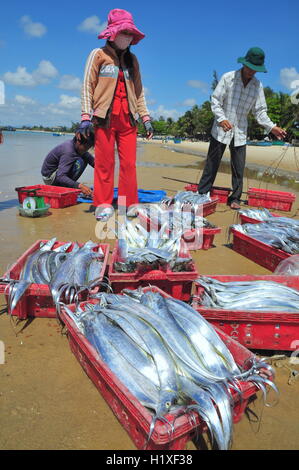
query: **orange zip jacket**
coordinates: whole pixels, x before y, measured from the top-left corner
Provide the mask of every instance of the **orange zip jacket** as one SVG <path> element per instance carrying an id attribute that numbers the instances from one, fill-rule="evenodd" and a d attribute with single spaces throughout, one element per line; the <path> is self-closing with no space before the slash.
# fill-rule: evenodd
<path id="1" fill-rule="evenodd" d="M 105 118 L 112 102 L 117 82 L 120 64 L 123 69 L 127 92 L 129 107 L 131 113 L 134 119 L 143 118 L 149 115 L 145 100 L 137 57 L 132 53 L 133 65 L 133 74 L 128 71 L 123 59 L 124 52 L 120 57 L 120 61 L 115 51 L 110 45 L 106 44 L 103 48 L 94 49 L 90 54 L 86 63 L 81 94 L 82 115 L 96 116 L 100 118 Z"/>

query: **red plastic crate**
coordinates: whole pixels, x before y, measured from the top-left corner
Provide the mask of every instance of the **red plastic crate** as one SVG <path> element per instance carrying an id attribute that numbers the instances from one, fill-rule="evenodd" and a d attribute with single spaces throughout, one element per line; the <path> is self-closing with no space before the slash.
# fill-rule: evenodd
<path id="1" fill-rule="evenodd" d="M 219 189 L 212 187 L 210 194 L 211 197 L 217 197 L 219 201 L 219 203 L 222 203 L 227 204 L 228 198 L 230 191 L 230 189 Z M 184 189 L 187 191 L 190 191 L 197 192 L 198 186 L 197 184 L 187 184 Z"/>
<path id="2" fill-rule="evenodd" d="M 169 437 L 169 427 L 158 421 L 149 441 L 148 436 L 152 419 L 151 413 L 141 404 L 112 372 L 102 360 L 95 349 L 78 329 L 74 323 L 62 309 L 61 319 L 67 327 L 69 344 L 72 351 L 85 371 L 105 400 L 138 449 L 155 450 L 184 450 L 188 441 L 207 431 L 206 425 L 196 414 L 194 423 L 186 414 L 178 415 L 181 410 L 177 410 L 176 414 L 169 414 L 165 416 L 174 426 L 174 433 Z M 240 382 L 242 397 L 232 390 L 234 403 L 233 416 L 234 423 L 240 421 L 247 406 L 249 398 L 253 398 L 258 391 L 257 387 L 250 382 Z M 218 334 L 231 352 L 237 364 L 242 367 L 249 363 L 247 361 L 256 357 L 246 348 L 220 330 L 215 328 Z M 167 297 L 166 293 L 154 286 L 147 289 L 158 292 Z M 68 307 L 74 312 L 75 305 Z M 80 304 L 83 309 L 86 301 Z M 90 302 L 96 303 L 96 299 Z"/>
<path id="3" fill-rule="evenodd" d="M 252 218 L 245 215 L 239 213 L 239 216 L 241 224 L 251 223 L 253 224 L 260 223 L 264 222 L 264 221 Z M 272 216 L 277 217 L 281 217 L 281 215 L 279 214 L 271 213 Z"/>
<path id="4" fill-rule="evenodd" d="M 215 235 L 221 232 L 221 228 L 215 227 L 217 228 L 204 228 L 192 229 L 186 230 L 183 234 L 182 238 L 186 245 L 189 250 L 195 250 L 202 249 L 207 250 L 212 247 Z M 160 228 L 160 227 L 143 214 L 139 214 L 138 218 L 139 218 L 141 225 L 149 232 L 151 228 L 156 230 Z"/>
<path id="5" fill-rule="evenodd" d="M 196 210 L 196 215 L 203 216 L 201 217 L 206 217 L 211 214 L 215 212 L 217 204 L 219 201 L 218 197 L 214 196 L 213 196 L 209 202 L 202 204 L 204 205 L 199 206 L 197 212 Z M 172 206 L 170 206 L 164 205 L 165 210 L 170 209 L 168 210 L 172 210 Z"/>
<path id="6" fill-rule="evenodd" d="M 249 188 L 248 193 L 248 205 L 251 206 L 270 208 L 283 211 L 291 211 L 292 205 L 296 198 L 296 196 L 294 193 L 268 190 L 257 188 Z"/>
<path id="7" fill-rule="evenodd" d="M 28 288 L 14 310 L 13 315 L 18 317 L 21 319 L 25 319 L 28 317 L 38 317 L 53 318 L 57 317 L 56 309 L 53 300 L 50 290 L 48 285 L 32 283 Z M 41 242 L 46 242 L 49 240 L 37 240 L 12 266 L 4 275 L 3 278 L 9 277 L 18 280 L 23 267 L 28 257 L 39 248 Z M 95 252 L 100 246 L 104 253 L 103 265 L 100 273 L 99 274 L 99 280 L 102 281 L 104 277 L 108 262 L 110 244 L 98 244 L 94 249 Z M 4 294 L 7 302 L 8 301 L 8 297 L 7 293 L 8 285 L 7 283 L 0 282 L 0 293 Z M 61 241 L 58 241 L 54 244 L 53 249 L 65 243 Z M 68 252 L 72 251 L 73 243 L 67 251 Z M 96 287 L 92 292 L 97 292 L 100 288 Z M 86 294 L 82 293 L 82 295 L 86 298 Z M 79 246 L 83 246 L 82 242 Z"/>
<path id="8" fill-rule="evenodd" d="M 247 235 L 241 233 L 234 229 L 232 229 L 233 239 L 233 249 L 244 256 L 269 270 L 273 272 L 281 261 L 287 258 L 291 255 L 281 250 L 272 247 Z"/>
<path id="9" fill-rule="evenodd" d="M 208 320 L 214 326 L 219 328 L 231 337 L 248 348 L 255 349 L 263 349 L 289 351 L 297 349 L 299 334 L 299 313 L 280 312 L 246 311 L 227 310 L 218 308 L 212 308 L 201 305 L 200 298 L 205 289 L 197 283 L 195 286 L 195 295 L 191 306 Z M 278 282 L 292 288 L 299 290 L 299 276 L 253 275 L 214 275 L 209 277 L 216 279 L 222 282 L 252 281 L 263 280 Z"/>
<path id="10" fill-rule="evenodd" d="M 56 208 L 54 209 L 62 208 L 70 206 L 77 204 L 77 200 L 78 196 L 81 192 L 81 189 L 63 187 L 48 185 L 33 185 L 35 186 L 19 187 L 14 189 L 18 192 L 19 203 L 22 204 L 25 198 L 29 196 L 43 196 L 45 203 L 50 204 L 51 208 Z"/>
<path id="11" fill-rule="evenodd" d="M 159 270 L 139 270 L 129 273 L 118 272 L 114 270 L 114 264 L 118 259 L 118 240 L 112 254 L 111 264 L 110 262 L 108 273 L 109 280 L 114 293 L 119 293 L 124 289 L 135 289 L 140 286 L 145 287 L 149 285 L 153 285 L 158 287 L 175 298 L 185 301 L 189 301 L 191 296 L 192 284 L 194 280 L 199 276 L 194 263 L 192 261 L 192 270 L 184 272 L 174 272 L 169 269 L 168 266 L 164 266 Z"/>

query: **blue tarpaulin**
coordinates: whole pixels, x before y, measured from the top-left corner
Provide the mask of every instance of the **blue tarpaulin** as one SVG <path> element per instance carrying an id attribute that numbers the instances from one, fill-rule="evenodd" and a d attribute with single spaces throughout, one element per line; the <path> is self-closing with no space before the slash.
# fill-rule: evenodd
<path id="1" fill-rule="evenodd" d="M 138 199 L 140 203 L 148 203 L 159 202 L 164 198 L 166 197 L 166 192 L 162 190 L 150 190 L 138 189 Z M 82 193 L 77 197 L 77 202 L 90 203 L 92 203 L 92 199 L 84 196 L 83 197 Z M 114 200 L 116 200 L 118 196 L 118 188 L 114 188 Z"/>

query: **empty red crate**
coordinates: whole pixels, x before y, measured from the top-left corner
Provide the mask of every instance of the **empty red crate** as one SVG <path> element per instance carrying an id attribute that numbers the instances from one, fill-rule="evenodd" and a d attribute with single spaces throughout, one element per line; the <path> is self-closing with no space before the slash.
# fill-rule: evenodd
<path id="1" fill-rule="evenodd" d="M 166 414 L 167 420 L 174 425 L 174 432 L 169 436 L 169 427 L 157 420 L 153 434 L 148 442 L 148 437 L 152 419 L 152 415 L 132 394 L 104 363 L 95 349 L 78 329 L 74 323 L 62 309 L 61 319 L 67 327 L 69 344 L 72 351 L 85 371 L 105 400 L 138 449 L 155 450 L 174 450 L 185 449 L 187 443 L 207 430 L 206 424 L 196 415 L 195 421 L 185 414 L 180 414 L 181 409 L 176 410 L 176 414 Z M 256 386 L 250 382 L 240 382 L 241 395 L 232 390 L 234 400 L 233 419 L 235 423 L 241 420 L 248 403 L 249 398 L 253 398 L 258 390 Z M 220 330 L 215 330 L 231 352 L 237 364 L 246 369 L 246 364 L 255 357 L 250 351 Z M 163 296 L 168 295 L 155 287 L 150 287 L 151 290 L 160 292 Z M 68 307 L 74 312 L 75 305 Z M 84 308 L 84 302 L 79 305 Z M 96 299 L 90 302 L 96 303 Z"/>
<path id="2" fill-rule="evenodd" d="M 283 211 L 291 211 L 292 205 L 296 198 L 296 195 L 292 193 L 271 190 L 267 190 L 258 188 L 249 188 L 248 193 L 248 205 L 251 206 L 270 208 Z"/>
<path id="3" fill-rule="evenodd" d="M 260 223 L 264 222 L 264 221 L 252 218 L 240 213 L 238 214 L 240 219 L 241 224 L 251 223 L 256 224 L 256 223 Z M 271 213 L 272 216 L 277 217 L 281 217 L 281 215 L 279 214 Z"/>
<path id="4" fill-rule="evenodd" d="M 228 197 L 230 192 L 230 189 L 219 189 L 212 187 L 210 194 L 211 197 L 217 197 L 219 201 L 219 203 L 222 203 L 227 204 Z M 188 184 L 185 188 L 186 191 L 190 191 L 197 192 L 198 186 L 197 184 Z"/>
<path id="5" fill-rule="evenodd" d="M 216 227 L 214 228 L 204 228 L 190 229 L 185 231 L 182 238 L 186 245 L 189 250 L 195 250 L 202 249 L 206 250 L 212 247 L 215 235 L 221 232 L 221 228 Z M 142 226 L 148 231 L 152 229 L 156 230 L 160 228 L 160 227 L 147 217 L 140 213 L 138 217 L 140 221 Z"/>
<path id="6" fill-rule="evenodd" d="M 48 185 L 33 185 L 35 186 L 19 187 L 14 189 L 18 192 L 19 203 L 22 204 L 25 198 L 29 196 L 43 196 L 45 203 L 50 204 L 51 208 L 56 208 L 54 209 L 62 208 L 70 206 L 77 204 L 77 200 L 78 196 L 81 192 L 81 189 L 70 188 Z"/>
<path id="7" fill-rule="evenodd" d="M 49 287 L 48 285 L 32 283 L 26 291 L 26 292 L 14 310 L 13 315 L 23 319 L 30 317 L 40 317 L 55 318 L 57 315 L 56 310 Z M 9 278 L 18 280 L 24 266 L 28 257 L 39 248 L 41 242 L 46 242 L 49 240 L 38 240 L 13 264 L 9 271 L 4 274 L 3 278 Z M 100 246 L 104 253 L 103 265 L 100 273 L 99 274 L 99 281 L 103 280 L 107 266 L 109 254 L 109 244 L 99 244 L 94 249 L 95 252 Z M 0 293 L 5 294 L 6 300 L 8 300 L 7 289 L 8 291 L 8 284 L 0 281 Z M 56 248 L 66 242 L 57 241 L 52 248 Z M 72 251 L 73 244 L 67 251 L 68 252 Z M 94 291 L 95 293 L 98 289 L 97 287 Z M 78 244 L 81 246 L 84 244 Z"/>
<path id="8" fill-rule="evenodd" d="M 192 307 L 208 320 L 210 323 L 219 328 L 231 337 L 247 347 L 252 349 L 287 350 L 289 351 L 297 349 L 299 334 L 299 313 L 280 312 L 246 311 L 227 310 L 202 306 L 200 299 L 205 289 L 199 284 L 196 285 L 195 295 L 192 303 Z M 299 276 L 282 276 L 268 275 L 260 276 L 256 275 L 252 276 L 248 275 L 214 275 L 208 276 L 223 282 L 228 282 L 266 280 L 271 281 L 278 282 L 294 289 L 299 290 Z"/>
<path id="9" fill-rule="evenodd" d="M 268 245 L 236 230 L 232 228 L 233 240 L 233 249 L 244 256 L 269 270 L 273 272 L 281 261 L 287 258 L 291 255 L 283 251 Z"/>
<path id="10" fill-rule="evenodd" d="M 199 276 L 193 261 L 191 265 L 191 271 L 179 272 L 171 271 L 167 265 L 159 270 L 142 270 L 138 269 L 135 271 L 130 273 L 118 272 L 114 270 L 114 263 L 119 260 L 118 253 L 118 243 L 117 241 L 112 254 L 112 258 L 109 267 L 108 276 L 114 293 L 119 293 L 124 289 L 137 289 L 139 286 L 144 287 L 151 285 L 157 286 L 167 293 L 175 298 L 185 301 L 190 301 L 192 286 L 192 281 Z"/>

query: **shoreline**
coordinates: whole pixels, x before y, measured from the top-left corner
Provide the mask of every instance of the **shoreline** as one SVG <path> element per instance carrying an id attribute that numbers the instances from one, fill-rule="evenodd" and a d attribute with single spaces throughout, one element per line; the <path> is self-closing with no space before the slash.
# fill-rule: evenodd
<path id="1" fill-rule="evenodd" d="M 25 129 L 17 129 L 17 128 L 13 131 L 8 131 L 4 130 L 3 132 L 24 132 L 41 133 L 50 133 L 48 134 L 57 133 L 61 133 L 61 135 L 71 135 L 75 134 L 72 132 L 68 132 L 54 131 L 37 130 Z"/>
<path id="2" fill-rule="evenodd" d="M 274 173 L 279 177 L 297 181 L 297 178 L 299 181 L 299 151 L 297 156 L 295 147 L 283 146 L 275 146 L 263 147 L 247 146 L 246 159 L 246 163 L 245 167 L 250 171 L 259 173 L 269 169 L 268 173 L 270 176 Z M 196 142 L 184 141 L 180 144 L 168 143 L 162 143 L 162 140 L 146 141 L 141 138 L 138 138 L 138 142 L 155 146 L 159 146 L 170 151 L 185 155 L 189 155 L 202 158 L 203 162 L 208 152 L 209 142 Z M 227 147 L 224 153 L 221 164 L 222 163 L 230 166 L 230 157 L 229 148 Z"/>

